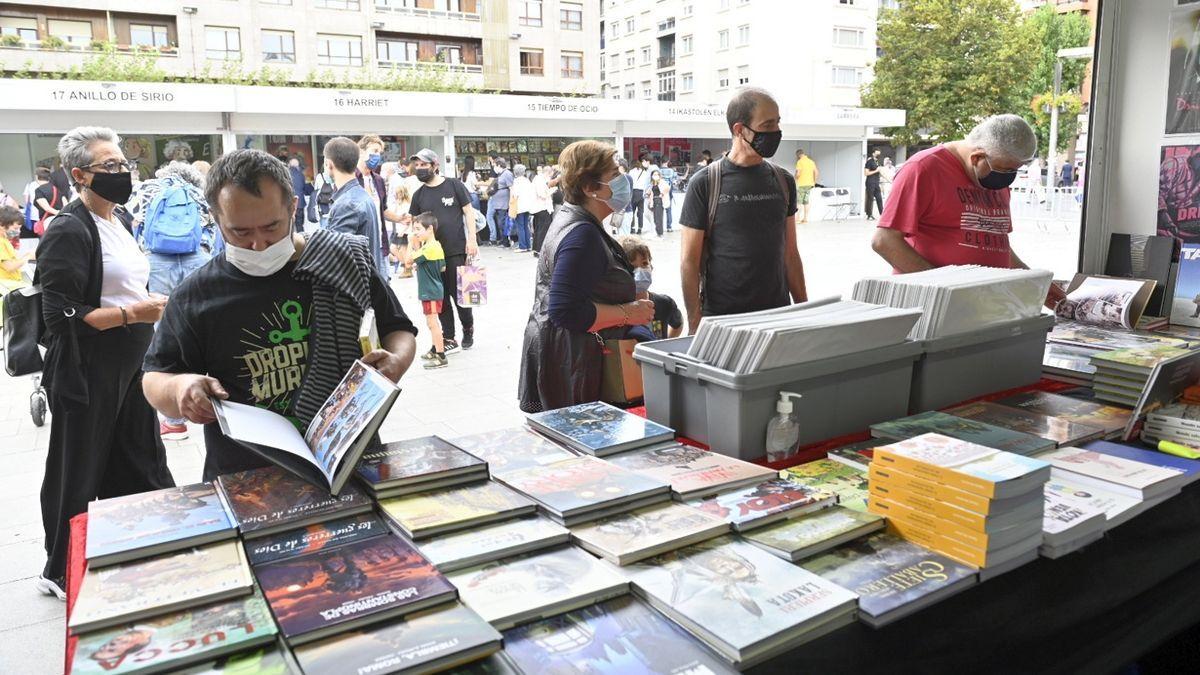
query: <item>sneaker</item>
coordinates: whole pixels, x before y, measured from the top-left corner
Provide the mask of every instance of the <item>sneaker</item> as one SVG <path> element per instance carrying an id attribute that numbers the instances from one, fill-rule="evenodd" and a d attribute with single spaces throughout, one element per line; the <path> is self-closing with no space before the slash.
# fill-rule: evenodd
<path id="1" fill-rule="evenodd" d="M 62 601 L 66 601 L 65 580 L 61 578 L 50 579 L 43 576 L 38 576 L 35 580 L 35 584 L 38 591 L 43 594 L 52 596 Z"/>
<path id="2" fill-rule="evenodd" d="M 401 279 L 412 278 L 414 275 L 412 269 L 407 268 L 397 276 Z"/>
<path id="3" fill-rule="evenodd" d="M 160 422 L 160 435 L 163 440 L 181 441 L 188 438 L 188 429 L 186 424 L 172 424 L 164 420 Z"/>
<path id="4" fill-rule="evenodd" d="M 459 343 L 453 339 L 448 338 L 444 340 L 444 353 L 448 354 L 460 351 L 461 349 Z"/>
<path id="5" fill-rule="evenodd" d="M 461 349 L 468 350 L 472 348 L 474 343 L 473 336 L 473 332 L 464 332 L 464 336 L 461 343 Z"/>
<path id="6" fill-rule="evenodd" d="M 419 358 L 423 361 L 428 361 L 433 359 L 436 353 L 432 346 L 429 351 L 421 354 Z"/>
<path id="7" fill-rule="evenodd" d="M 434 369 L 443 368 L 448 365 L 448 360 L 444 354 L 434 353 L 431 359 L 427 360 L 423 365 L 423 369 Z"/>

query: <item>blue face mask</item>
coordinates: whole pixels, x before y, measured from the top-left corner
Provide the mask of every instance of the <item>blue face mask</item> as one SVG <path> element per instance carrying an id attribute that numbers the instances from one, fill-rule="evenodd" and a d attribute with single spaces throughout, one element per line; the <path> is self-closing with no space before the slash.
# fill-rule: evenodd
<path id="1" fill-rule="evenodd" d="M 383 159 L 380 154 L 369 154 L 365 163 L 368 168 L 373 171 L 377 170 L 382 165 Z"/>
<path id="2" fill-rule="evenodd" d="M 629 181 L 625 175 L 619 174 L 607 183 L 613 193 L 610 198 L 602 200 L 611 207 L 614 213 L 622 213 L 632 200 L 632 189 Z"/>
<path id="3" fill-rule="evenodd" d="M 637 293 L 647 292 L 652 282 L 652 269 L 648 267 L 640 267 L 635 269 L 633 275 L 635 283 L 635 289 Z"/>

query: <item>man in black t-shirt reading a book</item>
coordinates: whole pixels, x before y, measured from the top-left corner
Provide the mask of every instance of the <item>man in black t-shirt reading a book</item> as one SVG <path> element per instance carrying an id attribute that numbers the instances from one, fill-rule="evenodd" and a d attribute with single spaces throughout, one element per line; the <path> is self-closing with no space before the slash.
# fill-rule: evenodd
<path id="1" fill-rule="evenodd" d="M 303 434 L 305 421 L 295 414 L 294 405 L 317 345 L 316 333 L 323 326 L 333 334 L 336 324 L 314 317 L 314 296 L 327 297 L 331 289 L 366 284 L 362 297 L 374 310 L 382 347 L 361 358 L 395 383 L 407 370 L 414 358 L 416 329 L 379 273 L 337 258 L 361 243 L 363 238 L 327 231 L 312 235 L 323 241 L 321 280 L 296 271 L 309 240 L 293 231 L 292 222 L 296 201 L 287 167 L 270 155 L 256 150 L 238 150 L 219 159 L 207 175 L 206 196 L 226 242 L 224 253 L 215 257 L 174 290 L 145 359 L 143 386 L 148 401 L 162 413 L 205 425 L 206 458 L 203 477 L 206 482 L 221 474 L 267 466 L 267 462 L 221 433 L 208 397 L 257 406 L 289 417 Z M 321 402 L 331 393 L 344 372 L 339 372 L 327 391 L 313 391 Z M 334 294 L 334 301 L 344 307 L 354 300 Z M 357 345 L 357 322 L 353 341 Z M 369 278 L 354 277 L 369 272 Z"/>

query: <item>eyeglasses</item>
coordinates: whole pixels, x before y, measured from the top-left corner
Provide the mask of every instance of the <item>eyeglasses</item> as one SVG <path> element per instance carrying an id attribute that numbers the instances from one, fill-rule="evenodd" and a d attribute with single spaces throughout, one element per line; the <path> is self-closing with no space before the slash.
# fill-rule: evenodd
<path id="1" fill-rule="evenodd" d="M 101 169 L 107 173 L 117 173 L 123 170 L 127 172 L 133 171 L 134 163 L 126 160 L 109 160 L 102 163 L 94 163 L 81 168 L 87 170 L 92 170 L 93 172 L 97 169 Z"/>

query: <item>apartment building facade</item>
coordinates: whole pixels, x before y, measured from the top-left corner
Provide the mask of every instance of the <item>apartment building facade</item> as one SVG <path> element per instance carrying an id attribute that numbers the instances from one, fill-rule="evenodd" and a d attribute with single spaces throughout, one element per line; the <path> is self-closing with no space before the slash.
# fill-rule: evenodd
<path id="1" fill-rule="evenodd" d="M 360 76 L 365 68 L 381 75 L 396 69 L 444 72 L 465 87 L 519 93 L 587 95 L 599 94 L 599 0 L 153 0 L 42 0 L 0 3 L 0 66 L 9 73 L 26 67 L 35 72 L 61 72 L 80 65 L 110 44 L 120 51 L 144 50 L 157 53 L 159 66 L 173 77 L 197 77 L 233 70 L 252 72 L 268 67 L 288 80 L 299 82 L 347 73 Z"/>

